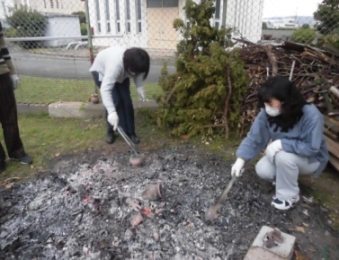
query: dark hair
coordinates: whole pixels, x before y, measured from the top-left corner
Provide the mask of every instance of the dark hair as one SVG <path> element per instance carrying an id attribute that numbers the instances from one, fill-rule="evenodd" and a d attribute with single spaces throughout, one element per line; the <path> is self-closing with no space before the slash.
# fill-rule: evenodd
<path id="1" fill-rule="evenodd" d="M 265 107 L 264 103 L 269 103 L 272 98 L 276 99 L 282 102 L 281 109 L 281 114 L 275 117 L 267 115 L 270 126 L 274 124 L 276 125 L 274 131 L 276 132 L 280 126 L 282 132 L 286 132 L 294 126 L 300 120 L 303 115 L 303 109 L 304 105 L 308 104 L 300 92 L 288 78 L 281 76 L 275 76 L 270 78 L 262 84 L 258 94 L 259 103 L 258 104 L 260 108 Z"/>
<path id="2" fill-rule="evenodd" d="M 144 50 L 140 48 L 129 48 L 124 52 L 123 61 L 124 69 L 125 71 L 129 71 L 135 73 L 144 73 L 144 77 L 142 78 L 146 79 L 148 75 L 150 66 L 150 58 L 147 52 Z"/>

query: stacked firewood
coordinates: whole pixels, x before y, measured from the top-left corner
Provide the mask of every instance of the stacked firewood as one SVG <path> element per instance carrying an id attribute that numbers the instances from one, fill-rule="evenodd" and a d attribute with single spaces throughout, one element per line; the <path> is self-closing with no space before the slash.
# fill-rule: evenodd
<path id="1" fill-rule="evenodd" d="M 323 50 L 309 46 L 290 42 L 276 43 L 264 43 L 256 44 L 243 39 L 234 39 L 243 46 L 239 50 L 247 72 L 250 78 L 246 94 L 241 107 L 242 116 L 239 125 L 241 129 L 240 134 L 243 135 L 245 130 L 254 120 L 258 112 L 257 103 L 257 94 L 260 87 L 260 83 L 264 82 L 268 76 L 281 75 L 290 78 L 305 97 L 307 101 L 315 104 L 324 115 L 325 123 L 324 133 L 332 157 L 332 161 L 337 161 L 337 169 L 339 169 L 339 66 L 339 51 L 328 47 Z"/>

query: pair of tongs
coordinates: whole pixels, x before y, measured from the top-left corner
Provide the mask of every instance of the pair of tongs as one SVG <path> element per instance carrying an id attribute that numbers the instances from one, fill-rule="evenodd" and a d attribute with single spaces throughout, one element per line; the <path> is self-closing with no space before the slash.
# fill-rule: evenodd
<path id="1" fill-rule="evenodd" d="M 117 129 L 119 133 L 123 138 L 128 145 L 132 150 L 136 156 L 139 156 L 140 155 L 138 150 L 136 146 L 128 136 L 119 125 L 117 128 Z"/>

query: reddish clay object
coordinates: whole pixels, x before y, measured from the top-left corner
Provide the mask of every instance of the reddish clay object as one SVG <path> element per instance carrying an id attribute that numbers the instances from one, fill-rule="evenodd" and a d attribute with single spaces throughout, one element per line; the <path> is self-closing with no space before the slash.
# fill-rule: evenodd
<path id="1" fill-rule="evenodd" d="M 143 208 L 142 210 L 141 208 L 141 212 L 145 214 L 146 215 L 147 215 L 151 214 L 151 210 L 149 209 L 147 209 Z"/>
<path id="2" fill-rule="evenodd" d="M 137 226 L 143 222 L 143 218 L 141 214 L 136 214 L 138 215 L 133 215 L 130 222 L 132 226 L 132 227 L 136 227 Z"/>
<path id="3" fill-rule="evenodd" d="M 91 97 L 91 102 L 95 104 L 98 104 L 99 102 L 99 98 L 98 94 L 92 94 Z"/>
<path id="4" fill-rule="evenodd" d="M 129 160 L 130 164 L 134 167 L 138 167 L 142 166 L 145 160 L 145 157 L 142 153 L 140 156 L 132 155 Z"/>
<path id="5" fill-rule="evenodd" d="M 163 196 L 163 189 L 161 184 L 160 183 L 158 184 L 152 185 L 147 188 L 142 194 L 142 198 L 148 200 L 157 200 L 162 198 Z"/>

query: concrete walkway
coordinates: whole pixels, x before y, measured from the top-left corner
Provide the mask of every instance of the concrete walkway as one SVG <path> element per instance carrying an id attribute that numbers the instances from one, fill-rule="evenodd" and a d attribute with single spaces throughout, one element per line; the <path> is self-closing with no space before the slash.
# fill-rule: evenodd
<path id="1" fill-rule="evenodd" d="M 45 104 L 35 104 L 17 103 L 18 114 L 32 114 L 45 113 L 52 117 L 73 118 L 96 118 L 105 116 L 105 109 L 102 103 L 96 104 L 91 103 L 75 102 L 55 102 L 57 103 Z M 135 109 L 140 108 L 149 108 L 153 109 L 157 107 L 156 101 L 152 100 L 143 102 L 135 100 L 133 103 Z"/>

